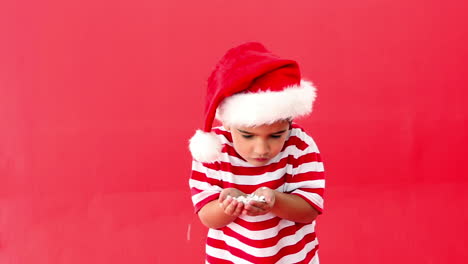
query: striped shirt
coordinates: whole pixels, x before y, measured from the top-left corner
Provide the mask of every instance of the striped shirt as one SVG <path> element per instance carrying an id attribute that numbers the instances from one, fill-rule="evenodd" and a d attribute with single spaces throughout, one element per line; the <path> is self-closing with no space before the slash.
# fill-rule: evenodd
<path id="1" fill-rule="evenodd" d="M 281 152 L 264 166 L 257 167 L 250 164 L 237 154 L 233 147 L 231 133 L 220 127 L 213 129 L 222 141 L 224 145 L 221 158 L 216 163 L 201 163 L 194 160 L 192 164 L 192 173 L 189 182 L 192 195 L 192 200 L 196 213 L 209 202 L 218 199 L 220 192 L 226 188 L 235 188 L 247 194 L 251 193 L 263 186 L 282 192 L 300 196 L 322 214 L 323 204 L 323 193 L 325 185 L 324 170 L 319 151 L 313 139 L 298 125 L 293 124 L 289 135 Z M 318 263 L 318 242 L 315 232 L 315 221 L 307 224 L 299 223 L 280 218 L 271 213 L 258 216 L 250 216 L 242 215 L 226 226 L 218 229 L 209 229 L 206 244 L 206 263 L 215 264 L 233 263 L 238 264 L 265 264 Z"/>

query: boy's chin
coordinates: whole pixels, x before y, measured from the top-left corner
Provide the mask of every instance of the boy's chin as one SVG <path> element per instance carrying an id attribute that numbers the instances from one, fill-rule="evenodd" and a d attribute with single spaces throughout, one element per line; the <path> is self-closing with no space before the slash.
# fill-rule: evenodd
<path id="1" fill-rule="evenodd" d="M 255 166 L 263 166 L 267 164 L 270 160 L 271 159 L 261 160 L 254 159 L 251 159 L 247 160 L 248 163 Z"/>

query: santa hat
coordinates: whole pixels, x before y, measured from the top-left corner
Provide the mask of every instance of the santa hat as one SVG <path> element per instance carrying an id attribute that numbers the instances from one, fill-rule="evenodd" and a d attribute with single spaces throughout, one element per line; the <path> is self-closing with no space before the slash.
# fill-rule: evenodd
<path id="1" fill-rule="evenodd" d="M 289 119 L 309 114 L 312 110 L 312 105 L 316 96 L 316 90 L 312 83 L 302 80 L 298 65 L 295 61 L 281 58 L 268 51 L 261 43 L 249 42 L 231 49 L 225 54 L 216 66 L 208 79 L 204 126 L 203 130 L 197 130 L 195 134 L 190 140 L 189 148 L 194 159 L 203 162 L 215 162 L 221 156 L 222 144 L 218 137 L 211 131 L 214 118 L 219 120 L 226 126 L 253 126 L 273 123 L 279 120 Z"/>

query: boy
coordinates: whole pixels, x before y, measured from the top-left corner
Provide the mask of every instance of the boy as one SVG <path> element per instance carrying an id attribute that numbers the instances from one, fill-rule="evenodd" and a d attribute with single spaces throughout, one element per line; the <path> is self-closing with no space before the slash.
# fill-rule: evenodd
<path id="1" fill-rule="evenodd" d="M 190 148 L 193 158 L 191 178 L 189 182 L 195 209 L 202 223 L 209 228 L 206 244 L 206 263 L 214 264 L 221 263 L 285 263 L 318 263 L 318 241 L 315 235 L 315 219 L 322 211 L 325 182 L 320 154 L 312 138 L 301 128 L 292 122 L 294 118 L 310 114 L 316 95 L 312 84 L 301 79 L 299 68 L 295 61 L 282 59 L 270 52 L 260 43 L 246 43 L 228 51 L 216 66 L 208 80 L 205 122 L 204 131 L 198 130 L 190 141 Z M 223 126 L 211 129 L 215 117 L 222 122 Z M 248 200 L 252 193 L 257 199 Z"/>

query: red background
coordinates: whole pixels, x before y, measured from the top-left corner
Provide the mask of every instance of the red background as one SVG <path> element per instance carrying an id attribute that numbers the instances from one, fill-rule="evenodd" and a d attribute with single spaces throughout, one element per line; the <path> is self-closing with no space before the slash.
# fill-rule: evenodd
<path id="1" fill-rule="evenodd" d="M 321 263 L 465 263 L 468 256 L 466 248 L 467 222 L 468 129 L 467 84 L 468 36 L 467 1 L 381 0 L 289 1 L 243 0 L 233 1 L 67 0 L 28 1 L 16 0 L 0 2 L 0 264 L 111 263 L 203 263 L 205 229 L 193 214 L 188 187 L 190 163 L 187 141 L 202 123 L 205 80 L 216 62 L 228 48 L 246 41 L 260 41 L 276 53 L 299 61 L 304 75 L 313 80 L 320 90 L 312 117 L 298 121 L 317 141 L 326 163 L 327 181 L 325 212 L 318 220 Z"/>

